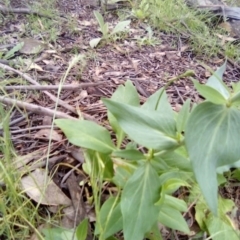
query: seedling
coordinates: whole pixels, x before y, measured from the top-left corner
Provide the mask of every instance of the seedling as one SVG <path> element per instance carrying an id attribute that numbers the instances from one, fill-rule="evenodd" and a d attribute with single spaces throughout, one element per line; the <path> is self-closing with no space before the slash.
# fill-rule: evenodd
<path id="1" fill-rule="evenodd" d="M 152 29 L 149 25 L 148 27 L 146 27 L 147 34 L 146 36 L 142 38 L 138 38 L 137 40 L 140 46 L 145 45 L 156 46 L 154 45 L 160 44 L 160 42 L 156 37 L 155 39 L 154 34 Z"/>
<path id="2" fill-rule="evenodd" d="M 93 48 L 97 46 L 100 42 L 101 41 L 110 39 L 113 36 L 121 32 L 125 31 L 127 26 L 129 26 L 130 22 L 130 20 L 122 21 L 117 24 L 111 32 L 109 29 L 109 27 L 107 22 L 104 22 L 103 16 L 97 11 L 94 11 L 94 14 L 97 20 L 100 27 L 100 30 L 102 34 L 102 37 L 99 38 L 95 38 L 90 41 L 90 46 Z"/>

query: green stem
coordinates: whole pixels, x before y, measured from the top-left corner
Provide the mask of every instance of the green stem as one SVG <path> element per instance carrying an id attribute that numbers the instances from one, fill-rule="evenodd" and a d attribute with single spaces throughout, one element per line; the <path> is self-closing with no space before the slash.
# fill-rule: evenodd
<path id="1" fill-rule="evenodd" d="M 187 70 L 185 73 L 181 74 L 178 76 L 172 78 L 168 80 L 167 84 L 164 86 L 164 90 L 168 89 L 166 88 L 168 87 L 174 82 L 180 79 L 181 78 L 192 76 L 195 76 L 195 72 L 192 70 Z"/>

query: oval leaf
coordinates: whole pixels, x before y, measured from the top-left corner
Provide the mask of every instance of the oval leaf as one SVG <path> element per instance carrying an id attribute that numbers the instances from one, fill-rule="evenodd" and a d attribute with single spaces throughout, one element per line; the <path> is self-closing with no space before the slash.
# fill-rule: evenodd
<path id="1" fill-rule="evenodd" d="M 103 205 L 101 208 L 100 213 L 100 218 L 101 232 L 98 228 L 95 232 L 95 234 L 101 234 L 101 238 L 104 239 L 105 239 L 113 235 L 119 231 L 122 230 L 123 226 L 123 221 L 120 206 L 119 202 L 117 198 L 112 196 L 108 198 L 108 199 Z"/>
<path id="2" fill-rule="evenodd" d="M 189 234 L 190 232 L 189 228 L 186 222 L 181 213 L 177 210 L 170 207 L 166 205 L 163 205 L 161 209 L 161 211 L 158 218 L 159 222 L 163 224 L 163 225 L 173 229 L 181 231 L 185 233 Z"/>
<path id="3" fill-rule="evenodd" d="M 142 105 L 142 108 L 150 110 L 152 110 L 164 113 L 164 115 L 172 119 L 174 119 L 174 113 L 168 99 L 166 92 L 165 93 L 164 88 L 161 88 L 149 97 L 146 102 Z"/>
<path id="4" fill-rule="evenodd" d="M 127 21 L 122 21 L 117 24 L 111 33 L 111 35 L 121 32 L 127 29 L 124 29 L 129 25 L 131 21 L 129 20 L 125 20 Z"/>
<path id="5" fill-rule="evenodd" d="M 197 180 L 205 198 L 211 210 L 217 215 L 217 189 L 218 185 L 217 181 L 216 168 L 236 162 L 240 159 L 240 149 L 239 145 L 240 127 L 240 112 L 234 108 L 228 108 L 223 105 L 216 105 L 209 102 L 205 102 L 198 105 L 191 114 L 186 127 L 185 137 L 187 149 L 191 160 L 193 164 L 193 169 Z"/>
<path id="6" fill-rule="evenodd" d="M 174 119 L 169 118 L 159 112 L 147 110 L 129 105 L 116 102 L 108 99 L 102 100 L 110 112 L 115 116 L 119 124 L 124 131 L 132 139 L 136 142 L 146 147 L 156 149 L 169 149 L 178 146 L 178 141 L 173 137 L 176 135 L 175 124 L 176 126 Z"/>
<path id="7" fill-rule="evenodd" d="M 88 219 L 84 219 L 78 226 L 76 229 L 76 236 L 78 240 L 85 240 L 87 239 L 88 229 Z"/>
<path id="8" fill-rule="evenodd" d="M 216 240 L 224 240 L 228 239 L 235 240 L 239 240 L 240 238 L 240 236 L 234 228 L 229 225 L 224 221 L 219 218 L 212 216 L 207 219 L 206 224 L 208 230 L 210 235 L 211 239 Z"/>
<path id="9" fill-rule="evenodd" d="M 62 191 L 53 181 L 47 174 L 45 169 L 36 169 L 36 170 L 28 175 L 24 176 L 21 180 L 22 187 L 27 195 L 36 202 L 40 204 L 47 205 L 57 206 L 60 205 L 64 205 L 68 206 L 71 205 L 71 201 Z"/>
<path id="10" fill-rule="evenodd" d="M 213 73 L 213 74 L 208 80 L 206 84 L 208 86 L 213 88 L 218 92 L 226 99 L 228 99 L 230 97 L 230 93 L 227 87 L 222 80 L 223 76 L 224 71 L 225 73 L 226 67 L 226 62 L 227 64 L 226 60 L 225 63 Z"/>
<path id="11" fill-rule="evenodd" d="M 207 100 L 213 103 L 218 104 L 223 104 L 227 103 L 227 99 L 225 99 L 223 95 L 219 92 L 213 88 L 209 86 L 200 84 L 200 83 L 194 80 L 193 79 L 194 85 L 195 87 L 200 94 L 201 95 Z"/>
<path id="12" fill-rule="evenodd" d="M 115 147 L 114 146 L 111 140 L 110 133 L 103 127 L 96 124 L 96 123 L 85 120 L 77 120 L 61 119 L 57 119 L 56 121 L 55 119 L 55 124 L 64 132 L 70 142 L 75 145 L 78 146 L 97 151 L 103 153 L 109 153 L 113 151 Z"/>
<path id="13" fill-rule="evenodd" d="M 91 40 L 90 39 L 89 45 L 90 43 L 91 48 L 95 48 L 99 43 L 102 39 L 103 38 L 95 38 Z"/>
<path id="14" fill-rule="evenodd" d="M 141 240 L 144 238 L 144 234 L 148 232 L 153 226 L 156 222 L 159 214 L 159 207 L 155 205 L 159 197 L 160 181 L 157 173 L 151 164 L 147 162 L 147 164 L 140 166 L 129 179 L 126 184 L 123 190 L 121 201 L 121 207 L 123 218 L 123 224 L 124 240 Z"/>
<path id="15" fill-rule="evenodd" d="M 134 106 L 138 106 L 140 105 L 139 101 L 140 102 L 137 90 L 135 88 L 130 80 L 128 80 L 125 82 L 125 86 L 121 85 L 117 88 L 117 89 L 113 94 L 111 98 L 111 99 L 115 101 L 129 104 Z M 120 146 L 125 136 L 125 134 L 119 125 L 116 119 L 109 110 L 108 112 L 108 119 L 114 131 L 115 131 L 118 142 L 117 142 L 119 147 Z"/>

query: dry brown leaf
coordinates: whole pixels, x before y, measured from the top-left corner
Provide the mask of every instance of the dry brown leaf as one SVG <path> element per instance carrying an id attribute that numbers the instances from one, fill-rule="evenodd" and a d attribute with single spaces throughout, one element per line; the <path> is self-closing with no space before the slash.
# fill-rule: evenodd
<path id="1" fill-rule="evenodd" d="M 98 66 L 95 68 L 95 75 L 98 76 L 100 76 L 98 75 L 104 71 L 104 69 Z"/>
<path id="2" fill-rule="evenodd" d="M 40 71 L 43 71 L 42 67 L 35 63 L 30 59 L 25 59 L 23 60 L 24 62 L 27 66 L 25 70 L 26 71 L 33 69 Z"/>
<path id="3" fill-rule="evenodd" d="M 52 123 L 52 117 L 48 116 L 44 116 L 42 121 L 42 125 L 51 125 Z"/>
<path id="4" fill-rule="evenodd" d="M 61 223 L 60 225 L 65 228 L 70 229 L 74 228 L 75 226 L 76 225 L 74 219 L 75 221 L 75 210 L 73 206 L 70 206 L 63 209 L 63 218 L 61 219 Z"/>
<path id="5" fill-rule="evenodd" d="M 92 26 L 93 25 L 93 21 L 89 21 L 83 20 L 78 22 L 80 23 L 79 24 L 83 26 Z"/>
<path id="6" fill-rule="evenodd" d="M 182 46 L 180 49 L 181 53 L 182 52 L 186 51 L 189 47 L 189 45 L 184 45 L 186 46 Z"/>
<path id="7" fill-rule="evenodd" d="M 162 61 L 164 55 L 165 57 L 166 53 L 167 52 L 153 52 L 155 53 L 150 53 L 149 56 L 150 58 L 154 58 L 160 61 Z"/>
<path id="8" fill-rule="evenodd" d="M 226 42 L 232 42 L 236 41 L 236 38 L 231 37 L 219 34 L 215 34 L 222 40 L 221 43 L 222 47 Z"/>
<path id="9" fill-rule="evenodd" d="M 61 141 L 62 139 L 62 135 L 57 132 L 56 130 L 46 129 L 42 129 L 38 131 L 34 136 L 34 138 L 42 138 L 40 139 L 44 138 L 49 140 L 52 139 L 54 141 Z"/>
<path id="10" fill-rule="evenodd" d="M 218 25 L 219 27 L 224 29 L 225 30 L 230 33 L 232 30 L 231 24 L 230 23 L 225 21 L 226 22 L 223 22 Z"/>
<path id="11" fill-rule="evenodd" d="M 120 47 L 117 45 L 115 44 L 113 45 L 116 50 L 121 53 L 124 54 L 126 53 L 126 50 L 124 50 Z"/>
<path id="12" fill-rule="evenodd" d="M 138 67 L 140 60 L 132 59 L 131 62 L 132 60 L 132 64 L 135 71 L 138 72 Z"/>
<path id="13" fill-rule="evenodd" d="M 29 173 L 29 175 L 23 177 L 21 180 L 22 187 L 25 193 L 32 199 L 36 202 L 41 204 L 48 205 L 52 205 L 56 206 L 59 205 L 63 205 L 67 206 L 71 205 L 71 201 L 61 190 L 52 180 L 47 174 L 46 170 L 42 169 L 37 169 L 31 173 Z"/>
<path id="14" fill-rule="evenodd" d="M 123 76 L 126 74 L 123 72 L 117 71 L 114 71 L 110 72 L 105 72 L 104 75 L 107 76 L 115 76 L 116 77 Z"/>
<path id="15" fill-rule="evenodd" d="M 56 50 L 52 50 L 48 49 L 50 50 L 46 50 L 43 52 L 51 54 L 56 53 L 58 52 Z"/>
<path id="16" fill-rule="evenodd" d="M 22 40 L 24 44 L 23 47 L 18 51 L 21 53 L 30 55 L 31 54 L 37 54 L 43 51 L 43 49 L 47 47 L 48 46 L 44 43 L 40 41 L 30 38 L 24 38 L 26 39 L 22 39 Z"/>
<path id="17" fill-rule="evenodd" d="M 14 161 L 14 166 L 15 164 L 17 169 L 18 169 L 25 166 L 26 165 L 30 162 L 35 160 L 39 160 L 44 158 L 45 156 L 46 158 L 47 151 L 42 149 L 39 149 L 35 151 L 23 156 L 18 156 Z"/>
<path id="18" fill-rule="evenodd" d="M 177 56 L 177 52 L 166 52 L 166 56 L 168 60 L 177 60 L 181 57 Z"/>
<path id="19" fill-rule="evenodd" d="M 60 68 L 60 66 L 56 66 L 51 64 L 49 64 L 45 66 L 44 70 L 48 71 L 52 73 L 57 73 Z"/>

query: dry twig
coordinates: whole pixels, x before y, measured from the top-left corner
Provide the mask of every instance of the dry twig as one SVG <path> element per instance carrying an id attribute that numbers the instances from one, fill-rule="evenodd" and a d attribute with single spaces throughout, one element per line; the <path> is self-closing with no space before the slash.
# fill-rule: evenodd
<path id="1" fill-rule="evenodd" d="M 3 89 L 6 90 L 57 90 L 60 88 L 63 90 L 76 90 L 81 89 L 86 87 L 90 87 L 97 86 L 105 84 L 105 82 L 99 82 L 97 83 L 90 83 L 74 84 L 70 84 L 59 86 L 61 85 L 45 85 L 41 86 L 35 85 L 15 86 L 4 86 Z"/>
<path id="2" fill-rule="evenodd" d="M 77 120 L 77 119 L 66 114 L 62 112 L 58 111 L 56 111 L 33 104 L 28 103 L 13 99 L 8 98 L 6 97 L 0 96 L 0 102 L 11 106 L 15 105 L 22 109 L 25 109 L 32 112 L 42 115 L 50 116 L 51 117 L 62 118 L 69 119 L 73 119 Z"/>
<path id="3" fill-rule="evenodd" d="M 0 6 L 0 12 L 2 12 L 4 14 L 14 13 L 21 14 L 31 14 L 36 15 L 38 16 L 47 18 L 52 19 L 52 17 L 44 14 L 42 14 L 36 11 L 30 10 L 32 9 L 24 8 L 9 8 L 2 6 Z"/>
<path id="4" fill-rule="evenodd" d="M 18 74 L 19 75 L 25 79 L 29 82 L 35 85 L 40 86 L 41 86 L 40 83 L 39 83 L 33 79 L 27 74 L 15 69 L 11 67 L 0 63 L 0 68 L 4 69 L 5 70 L 11 71 Z M 71 106 L 65 102 L 60 99 L 59 99 L 50 93 L 46 91 L 43 91 L 50 99 L 56 103 L 57 103 L 61 106 L 67 109 L 73 113 L 76 114 L 78 114 L 75 108 Z M 85 119 L 90 120 L 97 122 L 98 122 L 95 118 L 85 113 L 81 113 Z"/>

